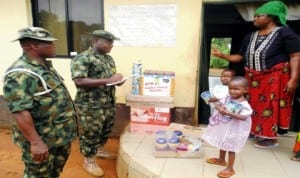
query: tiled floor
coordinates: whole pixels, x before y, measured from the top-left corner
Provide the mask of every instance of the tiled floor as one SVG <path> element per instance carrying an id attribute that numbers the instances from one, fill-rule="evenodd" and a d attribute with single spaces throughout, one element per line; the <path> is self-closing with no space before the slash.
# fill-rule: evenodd
<path id="1" fill-rule="evenodd" d="M 154 158 L 152 150 L 154 135 L 138 134 L 134 134 L 127 131 L 122 135 L 120 140 L 119 155 L 117 163 L 118 178 L 217 178 L 216 173 L 224 168 L 222 167 L 205 163 L 205 159 L 212 157 L 216 157 L 218 154 L 218 150 L 206 144 L 203 145 L 204 154 L 202 158 L 193 159 L 189 158 Z M 279 137 L 280 146 L 272 149 L 261 149 L 253 147 L 254 139 L 249 139 L 246 145 L 241 153 L 237 154 L 235 164 L 235 168 L 236 174 L 231 178 L 300 178 L 300 174 L 299 170 L 300 166 L 300 162 L 292 161 L 290 159 L 292 152 L 292 148 L 294 144 L 295 137 Z"/>

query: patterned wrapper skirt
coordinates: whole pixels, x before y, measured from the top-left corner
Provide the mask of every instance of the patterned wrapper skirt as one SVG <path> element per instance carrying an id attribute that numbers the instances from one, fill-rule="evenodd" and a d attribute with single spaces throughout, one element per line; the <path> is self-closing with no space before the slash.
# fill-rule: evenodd
<path id="1" fill-rule="evenodd" d="M 255 71 L 245 67 L 246 74 L 246 78 L 248 78 L 249 84 L 249 102 L 253 110 L 252 121 L 251 134 L 262 138 L 266 138 L 273 139 L 277 137 L 277 133 L 278 127 L 284 129 L 288 129 L 289 127 L 292 109 L 292 102 L 293 94 L 287 94 L 284 90 L 285 87 L 290 78 L 290 67 L 289 63 L 282 63 L 274 66 L 270 69 L 266 71 Z"/>

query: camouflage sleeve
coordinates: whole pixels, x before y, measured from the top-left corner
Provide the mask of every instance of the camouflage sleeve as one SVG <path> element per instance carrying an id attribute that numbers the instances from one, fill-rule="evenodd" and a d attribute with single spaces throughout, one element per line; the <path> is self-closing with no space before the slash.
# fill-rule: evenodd
<path id="1" fill-rule="evenodd" d="M 72 59 L 71 64 L 71 75 L 72 79 L 79 78 L 84 78 L 88 77 L 88 71 L 90 63 L 89 57 L 86 55 L 79 55 Z"/>
<path id="2" fill-rule="evenodd" d="M 25 73 L 21 73 L 15 72 L 14 73 L 8 74 L 5 79 L 4 82 L 3 91 L 4 97 L 7 103 L 9 110 L 12 112 L 27 110 L 33 108 L 33 97 L 37 87 L 38 83 L 38 79 Z"/>

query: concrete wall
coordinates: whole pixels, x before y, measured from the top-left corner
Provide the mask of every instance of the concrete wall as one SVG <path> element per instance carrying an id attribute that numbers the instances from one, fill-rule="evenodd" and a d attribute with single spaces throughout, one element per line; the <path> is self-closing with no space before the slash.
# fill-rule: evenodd
<path id="1" fill-rule="evenodd" d="M 1 63 L 0 68 L 0 74 L 1 78 L 0 85 L 0 127 L 9 127 L 10 125 L 11 117 L 9 113 L 8 114 L 8 109 L 2 96 L 2 86 L 3 88 L 2 75 L 6 69 L 22 52 L 19 46 L 19 42 L 10 42 L 16 38 L 16 30 L 25 27 L 31 24 L 31 15 L 29 6 L 27 1 L 23 0 L 12 0 L 6 1 L 2 0 L 0 3 L 0 18 L 1 16 L 0 24 L 1 28 L 0 35 L 0 47 L 1 51 L 0 56 Z"/>
<path id="2" fill-rule="evenodd" d="M 0 57 L 1 62 L 0 69 L 0 75 L 2 75 L 8 66 L 16 59 L 20 56 L 21 50 L 18 42 L 10 42 L 17 37 L 16 35 L 16 31 L 21 28 L 31 25 L 31 15 L 29 7 L 27 1 L 23 0 L 12 0 L 6 1 L 2 0 L 0 3 L 0 18 L 1 16 L 0 24 L 1 28 L 0 35 L 0 46 L 1 50 Z M 2 94 L 2 89 L 3 83 L 1 78 L 0 86 L 1 90 L 0 94 Z"/>
<path id="3" fill-rule="evenodd" d="M 144 69 L 165 70 L 176 71 L 175 98 L 175 106 L 182 107 L 194 108 L 196 104 L 198 81 L 199 57 L 200 45 L 202 0 L 195 0 L 191 1 L 181 0 L 161 0 L 157 1 L 149 0 L 104 0 L 105 22 L 109 21 L 108 12 L 108 8 L 113 5 L 136 5 L 159 4 L 173 4 L 177 5 L 177 18 L 176 41 L 176 46 L 167 48 L 135 47 L 114 47 L 111 53 L 115 60 L 117 65 L 118 72 L 128 75 L 131 71 L 132 63 L 138 59 L 142 60 Z M 2 20 L 0 21 L 1 29 L 1 39 L 0 44 L 2 52 L 0 54 L 1 59 L 0 74 L 4 73 L 6 69 L 17 57 L 21 55 L 21 51 L 18 42 L 9 42 L 15 38 L 17 30 L 21 28 L 32 24 L 32 19 L 29 0 L 10 0 L 10 1 L 0 1 L 0 16 Z M 70 58 L 63 59 L 52 59 L 55 67 L 58 71 L 65 79 L 65 83 L 74 98 L 76 90 L 70 76 Z M 130 92 L 131 88 L 130 81 L 117 89 L 117 103 L 125 103 L 125 96 Z M 4 87 L 1 81 L 0 88 Z M 0 94 L 2 94 L 2 88 Z"/>

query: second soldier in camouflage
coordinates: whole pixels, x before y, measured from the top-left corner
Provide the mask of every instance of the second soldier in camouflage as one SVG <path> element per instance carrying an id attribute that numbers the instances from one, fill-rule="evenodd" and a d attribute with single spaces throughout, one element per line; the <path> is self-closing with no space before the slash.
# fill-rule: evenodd
<path id="1" fill-rule="evenodd" d="M 91 47 L 74 58 L 71 63 L 71 70 L 72 78 L 77 88 L 77 92 L 75 101 L 79 110 L 81 130 L 82 129 L 80 137 L 80 151 L 84 157 L 84 169 L 93 176 L 101 176 L 104 174 L 102 169 L 96 164 L 95 159 L 96 156 L 103 158 L 114 159 L 116 158 L 116 154 L 104 150 L 104 146 L 106 142 L 114 124 L 116 108 L 115 107 L 115 86 L 106 86 L 106 84 L 112 83 L 120 80 L 123 78 L 122 74 L 116 73 L 116 67 L 113 58 L 108 54 L 112 49 L 114 40 L 118 40 L 119 39 L 112 34 L 103 30 L 97 30 L 92 33 Z"/>

